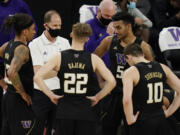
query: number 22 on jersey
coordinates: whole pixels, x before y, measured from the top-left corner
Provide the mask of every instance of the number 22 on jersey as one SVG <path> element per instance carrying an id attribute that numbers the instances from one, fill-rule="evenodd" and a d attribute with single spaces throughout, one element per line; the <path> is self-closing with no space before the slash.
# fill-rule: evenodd
<path id="1" fill-rule="evenodd" d="M 88 81 L 88 74 L 78 73 L 65 73 L 64 76 L 65 81 L 64 82 L 64 91 L 65 93 L 78 94 L 85 94 L 87 90 L 87 87 L 84 87 L 82 88 L 83 85 L 86 86 Z"/>

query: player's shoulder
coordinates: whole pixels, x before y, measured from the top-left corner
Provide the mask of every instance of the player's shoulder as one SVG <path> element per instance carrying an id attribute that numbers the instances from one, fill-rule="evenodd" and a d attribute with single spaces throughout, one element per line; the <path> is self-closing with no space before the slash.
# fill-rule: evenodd
<path id="1" fill-rule="evenodd" d="M 97 55 L 93 53 L 91 53 L 91 57 L 95 59 L 99 59 L 101 58 Z"/>
<path id="2" fill-rule="evenodd" d="M 128 68 L 124 71 L 125 76 L 126 75 L 130 75 L 138 73 L 138 69 L 134 66 L 132 66 Z"/>
<path id="3" fill-rule="evenodd" d="M 171 69 L 166 65 L 162 63 L 160 63 L 161 66 L 166 75 L 170 73 Z"/>
<path id="4" fill-rule="evenodd" d="M 91 58 L 93 62 L 96 62 L 101 63 L 102 61 L 102 59 L 97 55 L 93 53 L 91 53 Z"/>

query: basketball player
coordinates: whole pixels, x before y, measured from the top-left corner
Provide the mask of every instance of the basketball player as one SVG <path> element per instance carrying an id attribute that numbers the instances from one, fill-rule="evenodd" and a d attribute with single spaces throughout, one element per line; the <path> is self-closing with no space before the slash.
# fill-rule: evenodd
<path id="1" fill-rule="evenodd" d="M 170 126 L 168 125 L 167 118 L 173 114 L 178 108 L 180 104 L 180 81 L 177 77 L 166 65 L 157 63 L 158 62 L 152 62 L 145 59 L 141 48 L 138 44 L 134 43 L 127 46 L 124 51 L 124 55 L 126 60 L 131 67 L 126 70 L 123 75 L 123 105 L 126 118 L 128 125 L 131 125 L 130 132 L 133 135 L 144 135 L 142 134 L 151 135 L 172 135 L 174 134 Z M 176 91 L 177 94 L 172 103 L 167 110 L 163 111 L 163 94 L 164 86 L 166 82 L 172 89 Z"/>
<path id="2" fill-rule="evenodd" d="M 32 94 L 33 86 L 33 77 L 34 73 L 30 54 L 29 50 L 26 44 L 33 39 L 35 32 L 35 27 L 33 19 L 27 14 L 19 13 L 12 16 L 8 16 L 3 23 L 2 28 L 8 32 L 9 31 L 14 30 L 15 34 L 15 38 L 12 40 L 2 45 L 0 49 L 0 57 L 4 58 L 8 86 L 7 91 L 3 99 L 3 121 L 2 134 L 5 135 L 36 135 L 39 133 L 34 130 L 36 126 L 35 125 L 36 121 L 32 110 L 30 105 L 32 104 L 31 98 Z"/>
<path id="3" fill-rule="evenodd" d="M 84 46 L 83 47 L 84 43 L 88 41 L 88 37 L 91 35 L 92 31 L 89 25 L 81 23 L 76 23 L 78 24 L 73 25 L 71 36 L 72 36 L 72 49 L 66 50 L 68 51 L 63 51 L 55 56 L 46 63 L 36 74 L 34 79 L 36 83 L 43 92 L 56 104 L 58 103 L 56 119 L 56 124 L 55 135 L 75 135 L 73 134 L 82 135 L 94 135 L 96 130 L 97 120 L 98 120 L 97 116 L 94 112 L 93 106 L 94 106 L 116 86 L 116 82 L 112 74 L 106 67 L 104 63 L 100 58 L 95 55 L 90 53 L 83 50 Z M 63 96 L 58 96 L 51 92 L 44 82 L 43 79 L 53 75 L 56 70 L 57 75 L 60 79 L 60 84 L 62 87 L 63 92 Z M 92 89 L 93 75 L 94 72 L 99 73 L 105 81 L 104 87 L 97 93 L 96 89 Z M 58 101 L 59 97 L 61 99 Z"/>
<path id="4" fill-rule="evenodd" d="M 103 111 L 104 113 L 102 122 L 103 124 L 103 135 L 107 135 L 111 134 L 112 135 L 116 135 L 118 127 L 123 119 L 123 121 L 125 125 L 126 134 L 128 134 L 128 130 L 126 124 L 127 126 L 124 116 L 122 101 L 122 76 L 125 69 L 129 67 L 129 66 L 125 60 L 124 56 L 123 51 L 126 46 L 131 43 L 136 43 L 140 44 L 141 48 L 142 48 L 146 58 L 149 60 L 153 60 L 153 56 L 151 48 L 148 44 L 135 36 L 132 29 L 133 29 L 134 23 L 134 17 L 129 14 L 130 13 L 124 12 L 118 12 L 112 17 L 113 21 L 113 25 L 115 30 L 115 35 L 113 36 L 109 36 L 102 40 L 101 44 L 97 47 L 94 53 L 101 57 L 108 51 L 109 51 L 110 61 L 110 69 L 116 79 L 117 83 L 116 87 L 115 88 L 110 95 L 109 95 L 104 99 L 103 100 L 104 104 Z"/>

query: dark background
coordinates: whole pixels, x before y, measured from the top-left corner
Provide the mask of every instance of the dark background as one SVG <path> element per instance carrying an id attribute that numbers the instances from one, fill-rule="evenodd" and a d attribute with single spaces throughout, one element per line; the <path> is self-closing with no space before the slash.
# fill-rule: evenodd
<path id="1" fill-rule="evenodd" d="M 29 7 L 36 22 L 38 28 L 38 32 L 37 35 L 40 36 L 44 29 L 43 24 L 43 18 L 46 11 L 51 10 L 55 10 L 59 13 L 60 13 L 62 21 L 62 32 L 61 36 L 71 40 L 69 35 L 72 29 L 72 24 L 73 24 L 79 21 L 79 8 L 84 4 L 93 5 L 97 5 L 102 1 L 100 0 L 42 0 L 44 1 L 32 0 L 24 0 L 29 6 Z M 38 1 L 38 3 L 37 5 L 37 1 Z M 40 4 L 39 4 L 40 2 L 42 3 Z"/>

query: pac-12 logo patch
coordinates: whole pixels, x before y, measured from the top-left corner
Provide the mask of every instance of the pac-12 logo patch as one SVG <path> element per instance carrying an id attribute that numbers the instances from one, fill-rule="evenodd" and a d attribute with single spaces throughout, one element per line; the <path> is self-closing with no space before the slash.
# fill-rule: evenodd
<path id="1" fill-rule="evenodd" d="M 30 128 L 31 126 L 32 121 L 31 120 L 27 120 L 25 121 L 21 121 L 21 123 L 24 129 Z"/>

